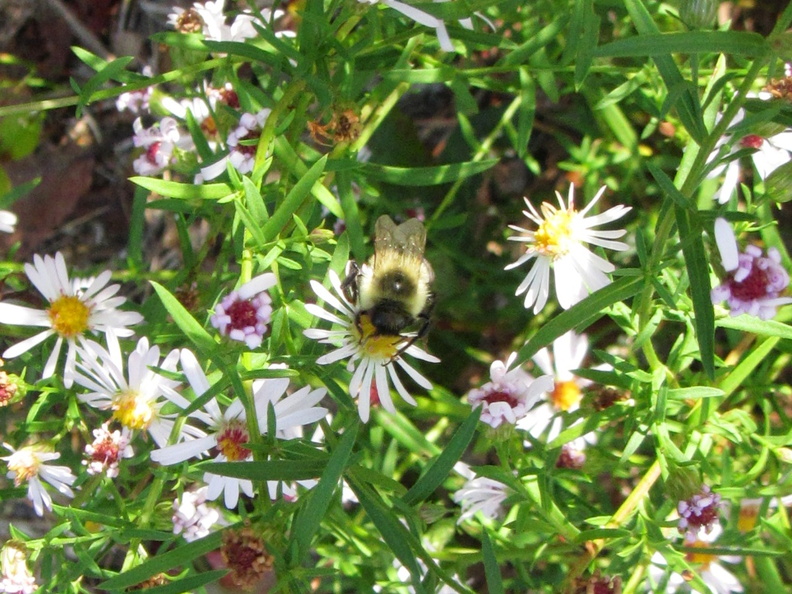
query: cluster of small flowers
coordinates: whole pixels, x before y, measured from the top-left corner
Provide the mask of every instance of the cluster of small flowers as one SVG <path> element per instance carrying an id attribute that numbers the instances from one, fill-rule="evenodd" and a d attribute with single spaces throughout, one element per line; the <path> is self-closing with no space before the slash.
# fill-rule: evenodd
<path id="1" fill-rule="evenodd" d="M 44 310 L 0 302 L 0 323 L 44 327 L 44 331 L 5 350 L 4 358 L 16 358 L 55 335 L 55 346 L 46 363 L 42 380 L 55 376 L 63 342 L 67 343 L 66 363 L 61 377 L 66 388 L 76 384 L 87 390 L 77 398 L 90 407 L 111 413 L 112 417 L 93 432 L 94 440 L 85 446 L 83 465 L 87 474 L 117 478 L 122 460 L 133 457 L 133 442 L 136 432 L 148 432 L 156 447 L 150 454 L 152 460 L 166 466 L 211 454 L 218 461 L 240 461 L 252 458 L 252 451 L 246 446 L 273 425 L 268 415 L 273 411 L 277 439 L 293 439 L 304 425 L 313 424 L 327 416 L 327 409 L 318 405 L 327 390 L 304 387 L 289 394 L 290 378 L 259 379 L 252 383 L 252 409 L 256 418 L 249 421 L 243 401 L 236 397 L 227 407 L 218 396 L 206 401 L 202 408 L 185 415 L 187 420 L 174 443 L 169 442 L 176 420 L 190 404 L 174 374 L 181 370 L 195 398 L 200 398 L 212 387 L 195 355 L 187 349 L 173 350 L 163 358 L 158 347 L 142 337 L 125 359 L 119 338 L 133 335 L 131 327 L 143 321 L 141 314 L 118 309 L 126 300 L 117 294 L 121 286 L 109 283 L 111 274 L 106 271 L 95 278 L 70 280 L 63 256 L 58 252 L 55 257 L 34 257 L 34 264 L 24 266 L 29 279 L 48 301 Z M 69 467 L 51 464 L 61 456 L 50 445 L 41 442 L 19 447 L 6 443 L 2 444 L 11 454 L 0 458 L 7 463 L 9 477 L 18 486 L 26 484 L 36 514 L 52 509 L 52 500 L 43 483 L 47 483 L 67 497 L 74 497 L 72 488 L 78 479 Z M 226 338 L 243 342 L 250 349 L 260 346 L 271 316 L 270 299 L 266 291 L 274 285 L 275 275 L 267 272 L 248 281 L 220 302 L 212 322 Z M 205 503 L 223 496 L 228 509 L 237 507 L 240 491 L 251 498 L 254 494 L 252 481 L 206 473 L 203 478 L 207 486 L 185 495 L 174 507 L 174 530 L 189 539 L 204 536 L 213 524 L 223 521 L 219 514 Z M 269 496 L 293 498 L 297 495 L 293 485 L 270 481 Z M 104 334 L 106 347 L 92 339 L 91 335 Z M 303 486 L 311 488 L 316 481 L 300 481 Z M 179 412 L 163 413 L 166 404 Z M 110 423 L 119 423 L 120 429 L 111 430 Z"/>

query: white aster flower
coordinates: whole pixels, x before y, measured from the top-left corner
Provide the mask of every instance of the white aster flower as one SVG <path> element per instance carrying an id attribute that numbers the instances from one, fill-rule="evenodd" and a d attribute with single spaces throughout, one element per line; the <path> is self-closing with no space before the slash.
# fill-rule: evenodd
<path id="1" fill-rule="evenodd" d="M 76 373 L 75 382 L 91 391 L 77 396 L 81 401 L 101 410 L 112 410 L 113 418 L 130 430 L 148 431 L 157 445 L 165 445 L 175 422 L 175 414 L 165 415 L 160 411 L 166 402 L 164 395 L 166 390 L 172 392 L 179 383 L 156 372 L 157 368 L 174 373 L 178 359 L 178 351 L 174 350 L 160 362 L 160 351 L 158 346 L 150 346 L 147 338 L 143 337 L 138 342 L 135 349 L 128 357 L 125 376 L 123 356 L 116 343 L 109 351 L 92 341 L 88 341 L 79 349 L 80 361 L 77 365 L 80 371 Z M 189 403 L 185 398 L 179 404 L 186 407 Z"/>
<path id="2" fill-rule="evenodd" d="M 714 288 L 711 293 L 713 303 L 726 301 L 732 317 L 744 313 L 764 319 L 769 319 L 775 316 L 778 307 L 792 302 L 792 298 L 780 296 L 790 284 L 790 276 L 781 264 L 781 256 L 776 248 L 768 248 L 766 257 L 760 248 L 754 245 L 749 245 L 740 254 L 735 236 L 730 224 L 724 218 L 716 218 L 714 226 L 715 239 L 722 259 L 722 265 L 727 274 L 721 285 Z"/>
<path id="3" fill-rule="evenodd" d="M 498 428 L 502 423 L 514 425 L 523 418 L 534 405 L 542 394 L 553 389 L 554 383 L 551 375 L 546 375 L 536 379 L 519 367 L 510 368 L 517 357 L 517 353 L 512 353 L 506 362 L 498 361 L 493 362 L 490 369 L 491 381 L 478 388 L 472 390 L 467 394 L 467 399 L 472 408 L 482 407 L 481 420 L 494 428 Z"/>
<path id="4" fill-rule="evenodd" d="M 396 412 L 390 393 L 389 380 L 404 400 L 415 407 L 416 402 L 405 388 L 397 374 L 396 365 L 400 367 L 421 387 L 428 390 L 432 388 L 431 383 L 403 359 L 405 354 L 429 362 L 440 362 L 437 358 L 413 344 L 402 350 L 409 342 L 411 337 L 404 335 L 397 337 L 376 335 L 371 322 L 365 319 L 358 320 L 358 312 L 345 296 L 338 277 L 332 269 L 328 275 L 332 286 L 340 300 L 318 282 L 311 280 L 311 285 L 317 296 L 340 313 L 341 317 L 314 304 L 307 304 L 306 309 L 315 316 L 339 326 L 330 330 L 312 328 L 304 331 L 305 336 L 339 348 L 318 358 L 317 363 L 321 365 L 330 364 L 348 358 L 347 368 L 352 374 L 349 386 L 350 395 L 358 400 L 359 418 L 365 423 L 369 419 L 372 400 L 381 403 L 388 412 Z"/>
<path id="5" fill-rule="evenodd" d="M 121 286 L 117 284 L 108 285 L 112 274 L 109 270 L 101 273 L 98 277 L 85 280 L 76 279 L 70 281 L 63 256 L 59 251 L 55 257 L 34 255 L 34 265 L 25 264 L 25 271 L 31 282 L 49 302 L 49 308 L 38 310 L 8 303 L 0 303 L 0 324 L 45 327 L 45 330 L 6 349 L 2 356 L 9 359 L 21 355 L 53 335 L 57 336 L 55 346 L 44 367 L 42 379 L 48 378 L 54 374 L 61 348 L 64 341 L 68 344 L 63 380 L 66 387 L 71 387 L 74 381 L 76 350 L 78 342 L 84 344 L 87 333 L 105 333 L 109 344 L 116 341 L 116 337 L 130 337 L 134 332 L 127 327 L 142 322 L 143 317 L 135 312 L 127 312 L 118 309 L 127 299 L 116 295 Z"/>
<path id="6" fill-rule="evenodd" d="M 15 232 L 15 227 L 18 221 L 18 218 L 16 214 L 12 212 L 4 210 L 0 210 L 0 232 L 11 233 Z"/>
<path id="7" fill-rule="evenodd" d="M 781 132 L 765 138 L 756 134 L 749 134 L 736 139 L 733 133 L 727 133 L 719 139 L 708 159 L 708 163 L 717 158 L 725 145 L 731 145 L 729 152 L 724 158 L 729 162 L 716 166 L 708 175 L 709 179 L 724 175 L 722 185 L 714 195 L 714 199 L 723 204 L 728 203 L 738 187 L 741 174 L 741 167 L 740 160 L 731 156 L 741 149 L 754 149 L 751 159 L 755 169 L 760 179 L 764 180 L 776 169 L 792 160 L 792 129 L 788 128 Z M 745 116 L 745 111 L 740 109 L 731 124 L 733 126 L 742 122 Z"/>
<path id="8" fill-rule="evenodd" d="M 560 434 L 564 424 L 563 413 L 576 411 L 583 396 L 582 389 L 590 385 L 590 381 L 573 375 L 572 370 L 580 368 L 588 350 L 588 338 L 570 331 L 555 339 L 552 346 L 552 356 L 547 348 L 542 349 L 534 355 L 533 360 L 542 371 L 553 379 L 554 383 L 548 391 L 549 395 L 546 401 L 530 411 L 518 424 L 518 428 L 529 432 L 536 439 L 547 431 L 547 442 L 551 441 Z M 578 450 L 583 449 L 579 442 L 573 445 Z"/>
<path id="9" fill-rule="evenodd" d="M 144 129 L 140 118 L 136 119 L 133 124 L 134 133 L 133 144 L 137 147 L 142 147 L 146 149 L 133 163 L 133 168 L 138 175 L 150 176 L 158 174 L 174 160 L 174 150 L 178 148 L 182 150 L 190 150 L 194 147 L 190 135 L 181 131 L 176 120 L 171 117 L 165 117 L 157 125 Z"/>
<path id="10" fill-rule="evenodd" d="M 490 521 L 499 517 L 503 511 L 502 504 L 509 494 L 509 488 L 504 484 L 498 481 L 484 477 L 476 477 L 470 479 L 458 490 L 453 494 L 452 498 L 462 508 L 462 512 L 456 523 L 461 523 L 469 519 L 479 512 Z"/>
<path id="11" fill-rule="evenodd" d="M 65 466 L 54 466 L 46 463 L 60 458 L 60 453 L 44 451 L 36 446 L 27 446 L 17 450 L 5 442 L 4 447 L 13 453 L 9 456 L 0 458 L 7 462 L 8 469 L 7 478 L 13 479 L 17 488 L 26 481 L 28 485 L 28 497 L 33 503 L 34 509 L 37 515 L 42 516 L 44 508 L 52 511 L 52 500 L 41 481 L 47 482 L 60 492 L 69 497 L 75 497 L 70 487 L 76 479 L 69 468 Z"/>
<path id="12" fill-rule="evenodd" d="M 589 293 L 605 287 L 611 282 L 607 274 L 616 270 L 612 264 L 587 248 L 584 243 L 618 251 L 628 250 L 627 244 L 613 240 L 624 236 L 626 230 L 594 230 L 597 226 L 617 220 L 626 214 L 631 208 L 621 205 L 615 206 L 600 214 L 588 217 L 586 215 L 602 196 L 606 188 L 602 187 L 584 209 L 578 212 L 574 205 L 574 186 L 570 185 L 567 204 L 557 191 L 559 209 L 547 202 L 542 203 L 539 213 L 526 197 L 525 202 L 529 210 L 522 212 L 539 227 L 534 232 L 517 226 L 509 226 L 524 235 L 513 236 L 508 239 L 527 243 L 526 252 L 515 262 L 507 266 L 506 271 L 535 259 L 533 266 L 524 280 L 517 288 L 516 295 L 526 293 L 524 304 L 527 309 L 533 305 L 533 313 L 538 313 L 545 305 L 549 296 L 550 269 L 553 268 L 556 296 L 562 308 L 567 309 L 580 301 Z"/>
<path id="13" fill-rule="evenodd" d="M 267 291 L 276 284 L 277 280 L 273 273 L 265 273 L 255 277 L 227 295 L 222 300 L 215 308 L 215 314 L 211 316 L 210 323 L 222 334 L 233 340 L 243 342 L 251 349 L 256 349 L 261 345 L 272 313 L 271 299 Z"/>
<path id="14" fill-rule="evenodd" d="M 204 486 L 194 491 L 185 491 L 180 499 L 175 499 L 173 503 L 173 514 L 172 518 L 174 534 L 181 534 L 188 543 L 204 537 L 210 533 L 212 527 L 222 522 L 219 510 L 207 504 L 207 497 L 208 487 Z"/>
<path id="15" fill-rule="evenodd" d="M 192 458 L 200 458 L 214 448 L 218 451 L 215 461 L 244 461 L 252 458 L 252 452 L 245 446 L 250 441 L 249 426 L 243 402 L 237 397 L 223 412 L 217 398 L 212 398 L 201 409 L 190 414 L 191 418 L 198 420 L 206 426 L 206 432 L 198 430 L 184 436 L 184 441 L 152 451 L 150 459 L 164 465 L 177 464 Z M 315 406 L 326 394 L 325 388 L 315 390 L 305 387 L 283 398 L 289 385 L 288 377 L 253 381 L 253 399 L 256 412 L 256 422 L 260 435 L 268 431 L 268 408 L 271 403 L 275 412 L 275 424 L 278 438 L 291 428 L 315 422 L 323 418 L 328 413 L 326 408 Z M 240 490 L 249 497 L 253 497 L 253 486 L 250 480 L 222 476 L 207 472 L 203 480 L 208 483 L 207 499 L 214 500 L 224 493 L 224 504 L 230 509 L 237 506 Z M 196 396 L 200 397 L 210 389 L 210 384 L 194 355 L 184 348 L 181 353 L 182 368 Z"/>
<path id="16" fill-rule="evenodd" d="M 125 427 L 121 431 L 117 430 L 110 432 L 108 423 L 104 423 L 100 429 L 93 430 L 94 440 L 91 444 L 87 444 L 84 451 L 86 459 L 82 461 L 89 474 L 95 475 L 104 473 L 108 478 L 116 478 L 119 473 L 119 461 L 124 458 L 130 458 L 135 454 L 130 444 L 131 435 L 129 429 Z"/>
<path id="17" fill-rule="evenodd" d="M 20 541 L 8 540 L 4 544 L 0 554 L 0 593 L 15 594 L 33 594 L 38 588 L 35 578 L 27 566 L 28 552 L 24 544 Z"/>

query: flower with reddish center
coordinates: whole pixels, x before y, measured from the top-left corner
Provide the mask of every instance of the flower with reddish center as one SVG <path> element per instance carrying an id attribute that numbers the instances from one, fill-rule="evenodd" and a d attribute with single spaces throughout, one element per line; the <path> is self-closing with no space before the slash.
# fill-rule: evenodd
<path id="1" fill-rule="evenodd" d="M 257 348 L 261 345 L 272 312 L 271 299 L 266 291 L 276 284 L 276 276 L 271 273 L 265 273 L 254 278 L 226 296 L 215 308 L 215 313 L 210 319 L 210 323 L 224 335 L 231 339 L 243 342 L 251 349 Z"/>
<path id="2" fill-rule="evenodd" d="M 399 394 L 407 403 L 415 406 L 416 402 L 403 385 L 396 372 L 397 366 L 403 370 L 422 388 L 431 390 L 432 384 L 405 360 L 406 354 L 431 363 L 440 360 L 412 343 L 412 335 L 387 336 L 377 334 L 369 316 L 365 314 L 360 315 L 356 307 L 346 297 L 337 274 L 332 270 L 327 274 L 337 297 L 316 281 L 311 281 L 311 286 L 318 297 L 338 311 L 340 316 L 315 304 L 306 304 L 306 310 L 313 315 L 335 325 L 331 330 L 311 328 L 304 331 L 304 335 L 321 343 L 333 345 L 338 348 L 316 359 L 319 365 L 331 364 L 349 358 L 347 368 L 352 374 L 349 384 L 349 394 L 358 400 L 358 414 L 363 423 L 368 422 L 372 401 L 372 393 L 376 395 L 385 410 L 392 413 L 396 411 L 390 392 L 390 382 Z"/>
<path id="3" fill-rule="evenodd" d="M 721 285 L 714 288 L 711 293 L 713 303 L 726 301 L 733 316 L 745 313 L 764 319 L 769 319 L 775 316 L 778 307 L 792 302 L 792 298 L 780 296 L 788 286 L 791 279 L 781 264 L 781 256 L 776 248 L 768 248 L 766 256 L 758 246 L 748 245 L 743 253 L 739 252 L 734 232 L 728 222 L 722 218 L 717 218 L 714 226 L 715 238 L 726 274 Z"/>
<path id="4" fill-rule="evenodd" d="M 183 134 L 174 118 L 165 116 L 157 125 L 145 129 L 140 118 L 136 119 L 133 125 L 134 134 L 133 143 L 136 147 L 141 147 L 146 150 L 133 162 L 133 169 L 140 175 L 150 176 L 158 174 L 172 162 L 175 149 L 189 150 L 193 147 L 192 140 L 189 134 Z"/>
<path id="5" fill-rule="evenodd" d="M 556 296 L 561 307 L 566 310 L 583 299 L 588 293 L 604 287 L 610 283 L 608 275 L 616 269 L 612 264 L 590 250 L 585 243 L 617 251 L 628 250 L 627 244 L 614 240 L 623 236 L 626 230 L 598 230 L 594 228 L 622 217 L 631 209 L 622 205 L 615 206 L 598 215 L 586 216 L 603 195 L 606 188 L 602 187 L 585 208 L 577 212 L 574 203 L 574 186 L 570 185 L 567 203 L 557 191 L 558 207 L 546 202 L 540 206 L 541 215 L 526 197 L 525 202 L 529 209 L 522 213 L 538 226 L 534 231 L 511 225 L 512 229 L 521 233 L 508 239 L 527 243 L 525 253 L 505 269 L 509 270 L 535 259 L 534 265 L 516 291 L 516 296 L 525 292 L 524 307 L 532 307 L 535 314 L 544 308 L 548 298 L 550 282 L 550 269 L 553 268 Z"/>
<path id="6" fill-rule="evenodd" d="M 206 402 L 202 408 L 189 414 L 187 418 L 199 421 L 206 427 L 206 431 L 185 424 L 184 441 L 152 451 L 150 459 L 164 465 L 172 465 L 216 451 L 215 461 L 243 461 L 251 458 L 252 451 L 245 446 L 253 440 L 250 431 L 257 430 L 259 435 L 266 434 L 269 426 L 269 409 L 271 404 L 275 413 L 276 437 L 281 438 L 288 429 L 316 422 L 326 416 L 327 409 L 315 405 L 327 394 L 324 388 L 311 391 L 309 386 L 283 398 L 290 382 L 288 377 L 253 381 L 253 404 L 257 419 L 248 420 L 243 400 L 236 398 L 222 411 L 218 400 L 213 398 Z M 230 509 L 237 506 L 240 491 L 249 497 L 254 497 L 253 484 L 250 480 L 222 476 L 207 472 L 203 477 L 208 486 L 206 498 L 213 501 L 223 494 L 226 507 Z M 181 353 L 181 366 L 197 399 L 210 389 L 210 384 L 195 356 L 185 348 Z M 180 395 L 168 391 L 165 395 L 182 408 L 188 406 Z"/>
<path id="7" fill-rule="evenodd" d="M 117 308 L 127 300 L 115 294 L 121 289 L 119 284 L 108 285 L 112 272 L 105 271 L 95 278 L 70 280 L 63 256 L 59 251 L 54 257 L 35 255 L 33 265 L 25 264 L 25 271 L 32 284 L 39 290 L 48 302 L 48 307 L 44 311 L 7 303 L 0 303 L 0 323 L 4 324 L 41 327 L 45 330 L 6 349 L 2 356 L 6 358 L 17 357 L 52 336 L 57 336 L 55 346 L 44 367 L 42 380 L 54 375 L 63 342 L 68 345 L 63 376 L 64 385 L 70 388 L 74 381 L 77 345 L 85 345 L 88 334 L 101 332 L 107 336 L 108 345 L 118 345 L 117 337 L 130 337 L 134 332 L 127 327 L 141 322 L 144 318 L 138 313 L 123 311 Z"/>
<path id="8" fill-rule="evenodd" d="M 516 353 L 512 353 L 505 363 L 501 361 L 494 361 L 490 368 L 491 381 L 476 389 L 471 390 L 467 396 L 468 403 L 474 408 L 482 406 L 481 421 L 496 429 L 503 423 L 514 425 L 523 418 L 539 399 L 542 394 L 553 389 L 553 378 L 548 375 L 535 379 L 525 372 L 519 366 L 510 369 L 516 358 Z"/>
<path id="9" fill-rule="evenodd" d="M 104 423 L 101 428 L 93 431 L 94 441 L 85 447 L 85 454 L 86 458 L 82 463 L 87 466 L 87 472 L 93 475 L 104 473 L 111 478 L 117 477 L 119 472 L 119 461 L 123 458 L 130 458 L 135 454 L 130 444 L 130 432 L 126 427 L 121 431 L 116 430 L 112 432 L 109 431 L 109 423 Z"/>
<path id="10" fill-rule="evenodd" d="M 562 468 L 578 470 L 582 468 L 585 463 L 586 459 L 585 453 L 581 450 L 577 449 L 571 444 L 564 444 L 556 462 L 556 468 Z"/>
<path id="11" fill-rule="evenodd" d="M 239 125 L 227 137 L 226 145 L 229 150 L 228 154 L 214 163 L 201 169 L 201 175 L 204 180 L 215 179 L 226 171 L 227 163 L 231 164 L 239 173 L 246 174 L 252 172 L 254 165 L 261 131 L 270 113 L 270 109 L 262 109 L 257 114 L 245 113 L 240 117 Z"/>
<path id="12" fill-rule="evenodd" d="M 222 559 L 230 570 L 229 579 L 233 585 L 244 590 L 251 591 L 257 588 L 265 577 L 273 571 L 274 558 L 268 552 L 262 540 L 250 526 L 246 526 L 239 530 L 226 529 L 223 533 L 223 540 L 220 551 Z"/>
<path id="13" fill-rule="evenodd" d="M 42 517 L 44 508 L 52 510 L 52 500 L 41 481 L 47 482 L 63 494 L 69 497 L 75 497 L 70 487 L 76 479 L 69 468 L 65 466 L 54 466 L 46 463 L 60 458 L 60 453 L 48 452 L 37 446 L 27 446 L 16 450 L 5 442 L 4 447 L 13 453 L 9 456 L 0 458 L 7 462 L 8 468 L 7 478 L 13 479 L 17 488 L 26 482 L 28 486 L 28 497 L 33 503 L 36 514 Z"/>
<path id="14" fill-rule="evenodd" d="M 718 522 L 720 516 L 721 498 L 719 494 L 712 493 L 708 485 L 703 485 L 701 492 L 693 495 L 689 498 L 678 503 L 677 510 L 680 517 L 678 524 L 679 532 L 685 534 L 688 540 L 694 540 L 698 538 L 700 532 L 709 533 Z"/>

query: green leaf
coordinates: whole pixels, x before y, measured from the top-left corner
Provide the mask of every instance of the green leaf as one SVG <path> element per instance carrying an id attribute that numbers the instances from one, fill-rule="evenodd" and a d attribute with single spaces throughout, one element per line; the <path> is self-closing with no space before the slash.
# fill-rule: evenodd
<path id="1" fill-rule="evenodd" d="M 291 220 L 294 213 L 300 207 L 322 175 L 328 156 L 324 156 L 313 164 L 309 170 L 300 178 L 264 226 L 262 230 L 265 237 L 269 240 L 274 240 Z"/>
<path id="2" fill-rule="evenodd" d="M 223 462 L 205 461 L 196 465 L 201 471 L 208 472 L 222 476 L 260 481 L 287 481 L 313 479 L 321 475 L 327 463 L 323 461 L 311 460 L 271 460 L 269 461 L 232 462 Z"/>
<path id="3" fill-rule="evenodd" d="M 724 391 L 718 388 L 703 386 L 694 386 L 694 387 L 670 389 L 667 392 L 667 397 L 671 399 L 683 400 L 684 399 L 693 399 L 717 397 L 724 395 Z"/>
<path id="4" fill-rule="evenodd" d="M 318 530 L 330 504 L 332 496 L 339 484 L 343 472 L 348 464 L 359 428 L 359 423 L 355 423 L 351 427 L 347 427 L 344 434 L 330 457 L 318 483 L 310 492 L 307 502 L 296 517 L 292 530 L 292 546 L 296 548 L 291 559 L 291 566 L 298 566 L 309 551 L 312 539 Z"/>
<path id="5" fill-rule="evenodd" d="M 217 531 L 204 538 L 186 544 L 165 553 L 161 552 L 141 564 L 98 585 L 100 590 L 115 590 L 135 585 L 159 573 L 166 572 L 179 565 L 190 565 L 193 560 L 219 547 L 222 541 L 222 531 Z"/>
<path id="6" fill-rule="evenodd" d="M 360 168 L 365 176 L 371 179 L 382 181 L 396 185 L 409 186 L 429 186 L 452 182 L 483 172 L 497 164 L 499 159 L 488 159 L 490 160 L 474 161 L 427 167 L 406 168 L 366 163 Z"/>
<path id="7" fill-rule="evenodd" d="M 600 318 L 605 315 L 605 308 L 634 296 L 639 293 L 642 288 L 642 278 L 634 276 L 626 276 L 595 292 L 571 308 L 559 314 L 543 325 L 519 351 L 517 362 L 524 362 L 528 360 L 542 348 L 550 344 L 557 338 L 573 328 L 581 331 Z"/>
<path id="8" fill-rule="evenodd" d="M 165 287 L 154 281 L 150 281 L 164 306 L 176 324 L 193 344 L 204 354 L 210 353 L 216 349 L 216 342 L 207 332 L 184 307 Z"/>
<path id="9" fill-rule="evenodd" d="M 76 115 L 80 119 L 83 109 L 92 99 L 93 94 L 109 80 L 118 80 L 118 74 L 124 72 L 127 66 L 134 58 L 130 56 L 123 56 L 103 65 L 98 69 L 97 73 L 86 82 L 80 90 L 79 95 L 79 101 L 77 106 Z M 79 56 L 90 53 L 77 47 L 72 47 L 73 51 Z"/>
<path id="10" fill-rule="evenodd" d="M 696 31 L 644 34 L 624 39 L 620 39 L 595 48 L 593 52 L 594 56 L 600 58 L 614 58 L 648 56 L 663 56 L 675 53 L 691 54 L 702 53 L 719 53 L 736 55 L 757 56 L 765 54 L 769 49 L 769 45 L 764 37 L 756 33 L 732 31 Z"/>
<path id="11" fill-rule="evenodd" d="M 714 310 L 711 298 L 711 289 L 709 273 L 709 267 L 703 240 L 703 234 L 701 229 L 690 216 L 690 212 L 675 205 L 675 214 L 690 284 L 691 296 L 695 317 L 696 336 L 699 347 L 701 363 L 705 371 L 710 378 L 714 378 Z"/>
<path id="12" fill-rule="evenodd" d="M 148 190 L 169 198 L 188 199 L 205 199 L 210 200 L 224 198 L 236 192 L 227 184 L 221 183 L 198 185 L 188 184 L 141 176 L 130 177 L 130 181 Z"/>
<path id="13" fill-rule="evenodd" d="M 431 495 L 438 486 L 447 478 L 450 471 L 462 456 L 470 443 L 475 433 L 481 412 L 481 407 L 476 407 L 460 426 L 451 438 L 440 454 L 428 468 L 425 472 L 403 497 L 404 502 L 409 505 L 414 505 L 424 500 Z"/>
<path id="14" fill-rule="evenodd" d="M 481 541 L 482 543 L 482 553 L 484 565 L 486 582 L 488 590 L 490 594 L 505 594 L 504 586 L 503 584 L 499 566 L 492 543 L 487 530 L 482 531 Z"/>
<path id="15" fill-rule="evenodd" d="M 519 72 L 520 78 L 520 104 L 517 118 L 518 120 L 516 149 L 520 157 L 524 158 L 528 150 L 528 144 L 532 131 L 535 117 L 536 105 L 536 89 L 535 84 L 527 68 L 520 68 Z"/>
<path id="16" fill-rule="evenodd" d="M 596 14 L 593 7 L 593 0 L 577 0 L 574 19 L 580 19 L 579 32 L 580 37 L 576 39 L 577 45 L 577 50 L 574 62 L 575 66 L 574 79 L 576 88 L 580 89 L 590 69 L 597 47 L 600 25 L 600 19 Z"/>

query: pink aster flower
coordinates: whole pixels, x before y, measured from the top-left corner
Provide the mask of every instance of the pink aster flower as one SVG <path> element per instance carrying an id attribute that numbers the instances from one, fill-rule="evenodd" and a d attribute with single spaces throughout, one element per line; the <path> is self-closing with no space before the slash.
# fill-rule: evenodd
<path id="1" fill-rule="evenodd" d="M 253 169 L 257 147 L 257 143 L 264 125 L 270 113 L 270 109 L 264 109 L 255 114 L 245 112 L 240 118 L 239 125 L 229 133 L 226 143 L 230 153 L 213 164 L 201 168 L 201 175 L 204 180 L 210 180 L 218 177 L 226 171 L 227 163 L 231 164 L 239 173 L 244 174 L 250 173 Z"/>
<path id="2" fill-rule="evenodd" d="M 82 463 L 87 466 L 87 473 L 94 475 L 105 473 L 108 478 L 116 478 L 119 473 L 119 461 L 124 458 L 130 458 L 135 454 L 130 444 L 130 431 L 125 426 L 122 431 L 116 430 L 112 432 L 109 429 L 109 423 L 104 423 L 100 429 L 93 430 L 94 441 L 85 447 L 85 459 Z"/>
<path id="3" fill-rule="evenodd" d="M 204 537 L 210 533 L 212 527 L 220 523 L 222 518 L 219 511 L 207 502 L 208 487 L 204 486 L 194 491 L 185 491 L 180 498 L 173 501 L 173 514 L 172 518 L 174 534 L 181 534 L 188 543 Z"/>
<path id="4" fill-rule="evenodd" d="M 678 503 L 677 510 L 679 517 L 678 528 L 679 532 L 684 534 L 687 540 L 697 540 L 700 532 L 709 533 L 719 523 L 720 509 L 722 507 L 720 494 L 712 493 L 709 485 L 703 485 L 700 492 L 693 495 L 689 498 Z"/>
<path id="5" fill-rule="evenodd" d="M 266 291 L 276 284 L 276 276 L 270 272 L 255 277 L 227 295 L 215 308 L 215 313 L 210 319 L 212 326 L 218 329 L 221 334 L 227 336 L 231 339 L 245 343 L 249 349 L 256 349 L 261 345 L 272 311 L 270 296 Z"/>
<path id="6" fill-rule="evenodd" d="M 493 362 L 490 369 L 491 381 L 478 388 L 472 390 L 467 394 L 467 399 L 472 408 L 482 407 L 481 420 L 494 428 L 498 428 L 503 422 L 514 425 L 522 419 L 534 405 L 542 394 L 553 389 L 553 378 L 549 374 L 535 379 L 519 367 L 510 368 L 518 354 L 512 353 L 505 363 L 501 361 Z"/>
<path id="7" fill-rule="evenodd" d="M 744 313 L 764 319 L 771 319 L 776 313 L 777 307 L 792 303 L 792 298 L 780 296 L 788 286 L 791 278 L 781 264 L 781 258 L 777 249 L 769 248 L 765 256 L 759 247 L 749 244 L 743 253 L 739 252 L 734 232 L 728 222 L 721 217 L 715 220 L 715 238 L 721 257 L 723 267 L 727 274 L 721 285 L 714 288 L 711 293 L 713 303 L 727 301 L 732 316 Z"/>

